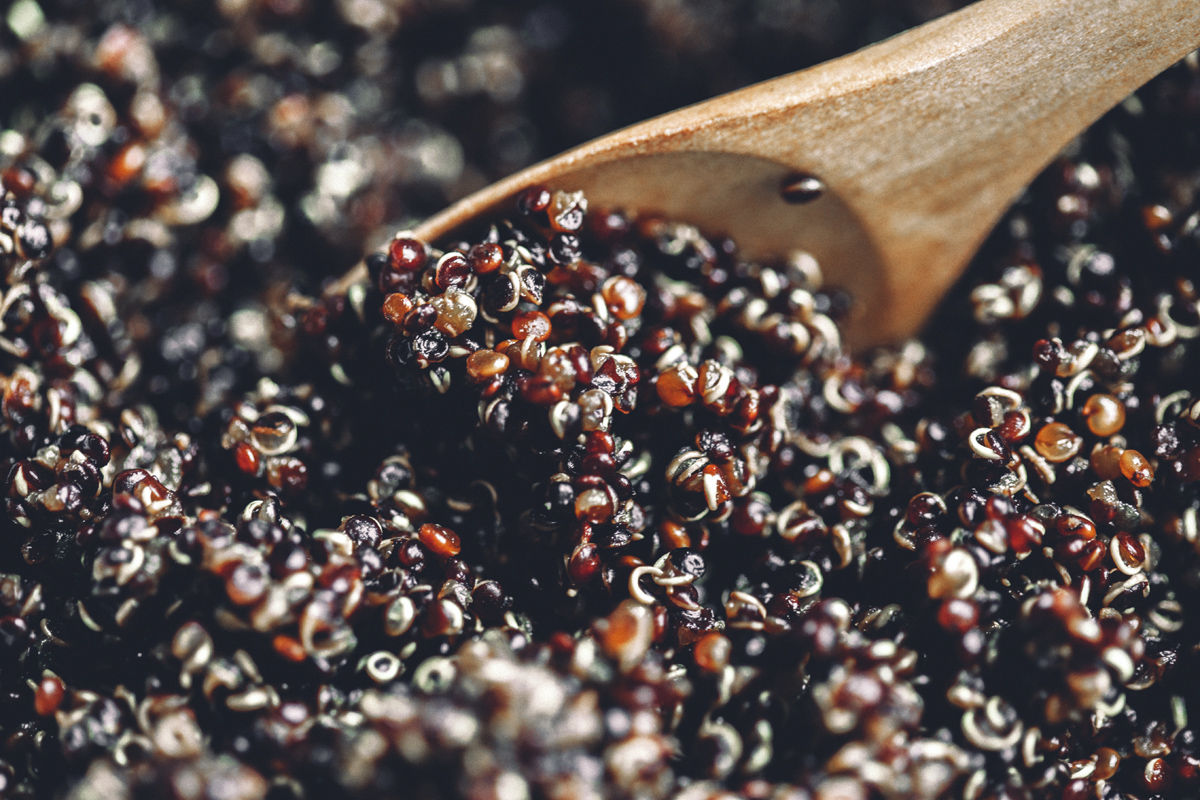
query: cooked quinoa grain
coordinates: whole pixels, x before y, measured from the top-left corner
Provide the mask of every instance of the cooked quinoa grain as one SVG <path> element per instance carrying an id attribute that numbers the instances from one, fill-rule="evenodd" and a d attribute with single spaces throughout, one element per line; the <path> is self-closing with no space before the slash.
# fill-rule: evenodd
<path id="1" fill-rule="evenodd" d="M 360 798 L 884 800 L 1152 800 L 1200 793 L 1197 670 L 1200 532 L 1200 61 L 1185 59 L 1102 120 L 1048 169 L 1009 213 L 922 338 L 860 354 L 842 343 L 855 287 L 826 287 L 811 255 L 752 263 L 729 238 L 641 210 L 595 208 L 582 193 L 533 187 L 459 241 L 421 242 L 405 228 L 468 188 L 619 123 L 842 52 L 935 14 L 935 3 L 863 8 L 769 5 L 620 3 L 601 14 L 588 4 L 290 3 L 76 4 L 19 0 L 6 13 L 0 42 L 0 447 L 6 502 L 0 541 L 0 797 L 74 800 Z M 321 288 L 366 251 L 367 282 L 340 295 Z M 600 71 L 583 40 L 619 45 L 629 59 Z M 798 203 L 831 188 L 804 174 L 780 189 Z"/>

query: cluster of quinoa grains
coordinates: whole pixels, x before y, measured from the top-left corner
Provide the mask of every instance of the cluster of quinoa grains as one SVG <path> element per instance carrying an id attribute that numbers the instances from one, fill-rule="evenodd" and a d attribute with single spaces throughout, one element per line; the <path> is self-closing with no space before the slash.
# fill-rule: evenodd
<path id="1" fill-rule="evenodd" d="M 819 264 L 802 251 L 770 263 L 747 262 L 733 240 L 643 211 L 593 208 L 581 193 L 531 188 L 461 241 L 421 242 L 403 229 L 453 196 L 592 133 L 883 37 L 955 4 L 693 3 L 252 2 L 101 3 L 15 1 L 0 18 L 0 567 L 0 798 L 94 800 L 296 800 L 327 797 L 498 800 L 1162 800 L 1200 795 L 1200 333 L 1200 62 L 1194 53 L 1110 113 L 1049 168 L 1010 212 L 921 338 L 860 354 L 842 343 L 854 293 L 824 285 Z M 338 294 L 321 289 L 364 254 L 369 281 Z M 609 44 L 630 57 L 606 66 L 594 54 Z"/>

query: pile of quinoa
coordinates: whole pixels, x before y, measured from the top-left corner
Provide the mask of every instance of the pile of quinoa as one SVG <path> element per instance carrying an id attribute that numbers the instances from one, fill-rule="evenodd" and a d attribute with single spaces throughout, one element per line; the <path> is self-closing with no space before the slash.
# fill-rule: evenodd
<path id="1" fill-rule="evenodd" d="M 533 187 L 461 242 L 419 242 L 403 229 L 458 195 L 562 147 L 647 114 L 826 58 L 949 9 L 936 3 L 694 3 L 622 0 L 604 14 L 583 4 L 284 0 L 101 4 L 16 0 L 0 25 L 0 450 L 5 508 L 0 538 L 0 798 L 89 800 L 297 800 L 304 798 L 899 800 L 1143 800 L 1200 795 L 1200 339 L 1200 65 L 1195 52 L 1111 112 L 1065 151 L 1009 212 L 921 338 L 859 353 L 842 342 L 856 287 L 828 287 L 811 255 L 750 263 L 731 239 L 641 210 L 594 208 L 581 193 Z M 370 281 L 339 294 L 322 290 L 364 255 Z M 580 42 L 631 54 L 603 69 Z"/>

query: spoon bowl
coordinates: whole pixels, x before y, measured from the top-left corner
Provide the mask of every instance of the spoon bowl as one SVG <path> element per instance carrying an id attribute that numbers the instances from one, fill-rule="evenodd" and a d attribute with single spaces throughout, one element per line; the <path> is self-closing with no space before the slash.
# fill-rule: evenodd
<path id="1" fill-rule="evenodd" d="M 1139 86 L 1200 44 L 1200 2 L 1187 0 L 983 0 L 843 58 L 721 96 L 620 130 L 526 169 L 473 194 L 420 224 L 415 234 L 434 242 L 477 220 L 502 213 L 518 192 L 533 185 L 583 191 L 593 205 L 657 214 L 733 238 L 748 259 L 784 259 L 799 249 L 815 255 L 828 279 L 851 290 L 857 300 L 847 329 L 852 347 L 891 342 L 916 333 L 1015 197 L 1072 138 Z M 336 290 L 366 277 L 361 265 L 336 284 Z"/>

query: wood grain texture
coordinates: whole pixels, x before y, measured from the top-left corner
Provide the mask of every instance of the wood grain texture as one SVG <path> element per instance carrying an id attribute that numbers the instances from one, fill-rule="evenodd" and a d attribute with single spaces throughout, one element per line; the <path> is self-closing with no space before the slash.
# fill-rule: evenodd
<path id="1" fill-rule="evenodd" d="M 916 332 L 1015 196 L 1069 141 L 1122 98 L 1200 44 L 1200 0 L 982 0 L 973 5 L 848 56 L 676 111 L 613 133 L 517 173 L 461 201 L 423 223 L 416 234 L 433 242 L 480 215 L 495 212 L 520 190 L 534 184 L 584 191 L 594 205 L 659 212 L 735 238 L 749 258 L 781 257 L 798 248 L 814 253 L 831 282 L 848 287 L 858 300 L 850 328 L 851 343 L 860 346 L 891 341 Z M 820 199 L 805 205 L 788 204 L 780 198 L 780 183 L 794 171 L 815 174 L 829 187 Z M 339 283 L 364 279 L 361 266 Z"/>

